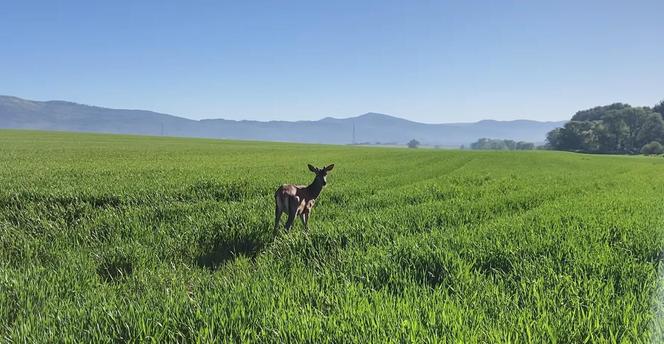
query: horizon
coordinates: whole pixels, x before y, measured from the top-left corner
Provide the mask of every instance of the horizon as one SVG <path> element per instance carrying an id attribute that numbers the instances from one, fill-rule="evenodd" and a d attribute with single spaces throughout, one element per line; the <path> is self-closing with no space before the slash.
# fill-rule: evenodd
<path id="1" fill-rule="evenodd" d="M 513 120 L 564 121 L 577 111 L 618 101 L 635 106 L 654 106 L 663 96 L 658 82 L 664 78 L 664 70 L 658 66 L 664 58 L 664 47 L 656 43 L 664 33 L 657 16 L 664 8 L 664 3 L 646 0 L 634 5 L 593 1 L 581 4 L 566 1 L 549 4 L 421 3 L 404 5 L 394 2 L 284 3 L 240 4 L 199 3 L 180 6 L 156 2 L 97 4 L 75 1 L 44 3 L 30 1 L 6 4 L 0 14 L 0 27 L 6 48 L 2 55 L 0 93 L 31 100 L 61 100 L 101 107 L 152 111 L 192 119 L 315 121 L 326 117 L 343 118 L 349 114 L 382 113 L 422 124 L 471 123 L 483 120 L 509 121 Z"/>
<path id="2" fill-rule="evenodd" d="M 158 114 L 172 116 L 194 121 L 219 120 L 242 121 L 271 122 L 293 122 L 308 121 L 315 122 L 328 119 L 341 120 L 353 119 L 369 115 L 378 115 L 408 121 L 415 123 L 432 125 L 445 124 L 473 124 L 481 122 L 503 122 L 526 121 L 540 122 L 544 123 L 563 122 L 568 121 L 567 119 L 561 120 L 543 121 L 524 118 L 518 118 L 507 120 L 498 120 L 487 118 L 471 122 L 423 122 L 415 121 L 399 115 L 380 113 L 371 111 L 353 115 L 344 114 L 330 115 L 316 119 L 273 120 L 241 119 L 234 119 L 218 117 L 214 118 L 206 118 L 194 119 L 181 114 L 165 113 L 159 112 L 149 109 L 123 108 L 112 108 L 91 104 L 86 104 L 60 99 L 54 99 L 42 100 L 28 99 L 12 95 L 0 94 L 0 97 L 14 98 L 22 101 L 46 103 L 47 102 L 56 102 L 72 104 L 80 106 L 93 107 L 110 110 L 133 111 L 139 111 L 150 112 Z"/>

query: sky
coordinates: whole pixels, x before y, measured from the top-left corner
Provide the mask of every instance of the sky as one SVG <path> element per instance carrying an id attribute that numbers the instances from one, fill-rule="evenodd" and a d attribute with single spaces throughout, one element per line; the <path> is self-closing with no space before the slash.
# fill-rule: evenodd
<path id="1" fill-rule="evenodd" d="M 0 0 L 0 94 L 38 100 L 66 100 L 86 104 L 117 108 L 146 109 L 195 119 L 210 118 L 273 120 L 316 120 L 327 116 L 346 117 L 372 112 L 384 113 L 426 123 L 470 122 L 485 119 L 508 120 L 513 119 L 564 120 L 580 109 L 617 102 L 651 106 L 664 98 L 664 26 L 661 22 L 664 1 L 327 1 L 20 1 Z"/>

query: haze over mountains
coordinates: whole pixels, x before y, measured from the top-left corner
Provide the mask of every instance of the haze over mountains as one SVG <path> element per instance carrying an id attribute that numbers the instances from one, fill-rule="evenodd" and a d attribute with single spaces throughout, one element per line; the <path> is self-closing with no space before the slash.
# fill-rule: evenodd
<path id="1" fill-rule="evenodd" d="M 128 134 L 234 139 L 337 144 L 362 143 L 403 144 L 412 139 L 416 139 L 427 145 L 453 146 L 466 145 L 483 137 L 540 143 L 544 141 L 547 132 L 563 125 L 566 121 L 552 122 L 543 122 L 528 120 L 501 121 L 487 120 L 471 123 L 429 124 L 415 122 L 383 114 L 367 113 L 356 117 L 344 118 L 327 117 L 316 121 L 262 121 L 214 119 L 195 120 L 144 110 L 113 109 L 86 105 L 63 101 L 34 101 L 8 96 L 0 96 L 0 128 L 93 132 Z"/>

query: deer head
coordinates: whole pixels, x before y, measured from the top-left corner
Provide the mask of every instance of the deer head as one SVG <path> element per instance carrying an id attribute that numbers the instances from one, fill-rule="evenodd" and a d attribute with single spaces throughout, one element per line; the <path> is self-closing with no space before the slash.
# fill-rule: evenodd
<path id="1" fill-rule="evenodd" d="M 314 182 L 322 186 L 324 186 L 327 184 L 326 179 L 327 173 L 333 169 L 334 168 L 334 164 L 332 164 L 322 168 L 317 168 L 310 164 L 308 164 L 308 167 L 310 171 L 316 174 L 316 176 L 314 180 Z"/>

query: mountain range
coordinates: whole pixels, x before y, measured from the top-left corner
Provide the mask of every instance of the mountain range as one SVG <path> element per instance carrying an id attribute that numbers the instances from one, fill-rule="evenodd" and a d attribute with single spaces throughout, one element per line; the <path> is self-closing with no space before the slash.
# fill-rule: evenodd
<path id="1" fill-rule="evenodd" d="M 403 144 L 414 138 L 426 145 L 455 146 L 466 145 L 482 137 L 540 143 L 544 141 L 547 132 L 563 125 L 566 121 L 548 122 L 525 120 L 499 121 L 487 120 L 471 123 L 426 124 L 383 114 L 369 113 L 354 117 L 344 118 L 327 117 L 317 121 L 265 121 L 214 119 L 196 120 L 144 110 L 115 109 L 84 105 L 65 101 L 33 101 L 10 96 L 0 96 L 0 128 L 90 132 L 232 139 L 337 144 L 361 143 L 380 144 Z"/>

